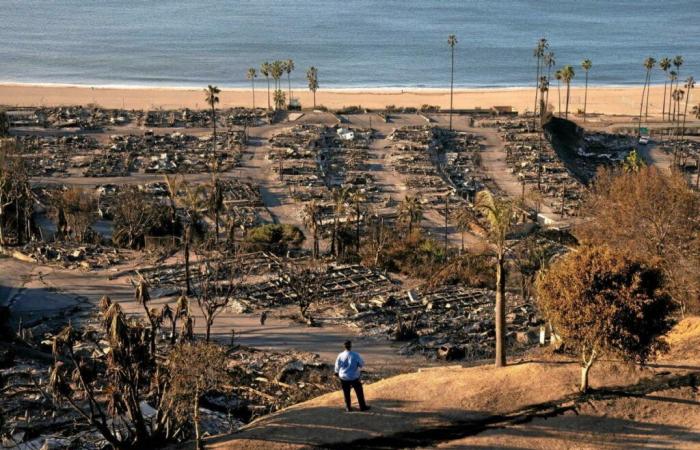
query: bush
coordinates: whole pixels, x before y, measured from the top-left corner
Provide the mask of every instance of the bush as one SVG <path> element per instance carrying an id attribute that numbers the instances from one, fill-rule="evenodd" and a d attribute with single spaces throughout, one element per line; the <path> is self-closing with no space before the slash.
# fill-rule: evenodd
<path id="1" fill-rule="evenodd" d="M 570 253 L 560 259 L 537 281 L 538 303 L 543 313 L 550 322 L 566 348 L 579 354 L 582 362 L 581 391 L 588 390 L 588 372 L 592 364 L 602 356 L 613 355 L 634 362 L 643 363 L 665 346 L 661 337 L 672 327 L 670 317 L 674 309 L 671 299 L 664 291 L 664 278 L 661 270 L 629 257 L 624 253 L 605 246 L 595 247 L 585 247 L 578 251 Z"/>
<path id="2" fill-rule="evenodd" d="M 271 251 L 278 254 L 284 254 L 290 249 L 295 248 L 299 248 L 305 239 L 302 231 L 297 227 L 293 225 L 283 224 L 266 224 L 249 229 L 246 234 L 244 241 L 245 249 L 249 251 Z"/>

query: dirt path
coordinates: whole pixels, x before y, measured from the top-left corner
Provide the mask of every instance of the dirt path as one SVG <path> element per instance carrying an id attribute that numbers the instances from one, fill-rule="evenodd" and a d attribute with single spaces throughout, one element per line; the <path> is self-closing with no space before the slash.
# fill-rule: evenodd
<path id="1" fill-rule="evenodd" d="M 238 433 L 209 439 L 207 447 L 215 449 L 285 449 L 312 446 L 326 448 L 410 448 L 450 441 L 446 446 L 454 448 L 619 448 L 614 442 L 627 446 L 660 448 L 655 443 L 664 442 L 671 444 L 663 447 L 697 448 L 699 442 L 700 399 L 695 388 L 700 371 L 697 348 L 700 337 L 700 319 L 696 317 L 683 321 L 671 334 L 682 328 L 681 339 L 669 338 L 672 350 L 682 348 L 693 352 L 690 358 L 664 359 L 658 366 L 634 367 L 611 361 L 599 361 L 590 374 L 592 388 L 598 389 L 589 396 L 580 396 L 576 390 L 581 368 L 577 362 L 543 355 L 524 362 L 514 362 L 502 369 L 488 365 L 466 368 L 456 366 L 427 369 L 382 380 L 365 387 L 365 394 L 372 409 L 367 412 L 345 413 L 342 408 L 342 394 L 331 393 L 294 406 L 254 421 Z M 537 417 L 554 419 L 546 424 Z"/>

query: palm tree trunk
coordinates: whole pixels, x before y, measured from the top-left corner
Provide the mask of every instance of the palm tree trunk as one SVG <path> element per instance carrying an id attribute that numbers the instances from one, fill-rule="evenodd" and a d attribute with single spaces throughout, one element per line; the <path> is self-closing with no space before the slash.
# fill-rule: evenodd
<path id="1" fill-rule="evenodd" d="M 561 92 L 560 88 L 561 82 L 560 80 L 557 80 L 558 99 L 558 115 L 561 116 Z"/>
<path id="2" fill-rule="evenodd" d="M 570 98 L 570 81 L 567 82 L 566 101 L 565 118 L 568 119 L 568 114 Z"/>
<path id="3" fill-rule="evenodd" d="M 290 73 L 288 73 L 288 105 L 291 105 L 292 96 L 291 95 L 291 86 Z"/>
<path id="4" fill-rule="evenodd" d="M 584 118 L 584 122 L 586 122 L 587 104 L 587 99 L 588 79 L 588 72 L 586 69 L 585 76 L 585 84 L 584 103 L 584 108 L 583 112 Z"/>
<path id="5" fill-rule="evenodd" d="M 643 110 L 645 95 L 647 84 L 647 82 L 649 71 L 647 70 L 643 87 L 642 96 L 640 104 L 640 109 L 638 123 L 638 136 L 642 135 L 641 134 L 641 122 Z"/>
<path id="6" fill-rule="evenodd" d="M 266 77 L 267 83 L 267 96 L 268 110 L 272 109 L 271 108 L 270 97 L 270 82 L 269 77 L 270 76 Z"/>
<path id="7" fill-rule="evenodd" d="M 495 353 L 496 351 L 495 363 L 496 367 L 503 367 L 506 365 L 505 340 L 505 285 L 504 262 L 504 258 L 500 251 L 497 258 L 496 288 L 495 311 L 496 318 L 495 343 Z"/>
<path id="8" fill-rule="evenodd" d="M 316 92 L 314 89 L 313 94 L 313 101 L 314 109 L 316 109 Z"/>
<path id="9" fill-rule="evenodd" d="M 255 108 L 255 83 L 254 78 L 251 79 L 252 83 L 252 104 L 254 110 Z"/>
<path id="10" fill-rule="evenodd" d="M 541 69 L 540 68 L 540 61 L 541 59 L 539 55 L 537 58 L 536 80 L 536 92 L 533 111 L 533 115 L 536 117 L 539 90 L 540 74 Z"/>
<path id="11" fill-rule="evenodd" d="M 189 251 L 191 235 L 191 224 L 188 224 L 185 230 L 184 256 L 185 261 L 186 283 L 186 291 L 187 295 L 191 295 L 190 274 L 190 253 Z"/>
<path id="12" fill-rule="evenodd" d="M 216 129 L 217 131 L 216 125 L 216 121 L 215 108 L 213 104 L 212 105 L 212 115 L 213 135 L 213 144 L 212 149 L 215 151 L 217 147 L 217 136 Z"/>
<path id="13" fill-rule="evenodd" d="M 665 120 L 666 112 L 666 107 L 665 109 L 666 103 L 666 95 L 667 85 L 667 81 L 665 78 L 664 84 L 664 88 L 662 106 L 662 121 Z"/>
<path id="14" fill-rule="evenodd" d="M 649 72 L 647 83 L 646 99 L 645 116 L 645 123 L 649 124 L 648 123 L 648 119 L 649 99 L 651 87 L 650 85 L 651 77 L 651 72 Z"/>
<path id="15" fill-rule="evenodd" d="M 685 134 L 686 119 L 689 100 L 690 95 L 692 88 L 689 87 L 686 93 L 684 110 L 683 115 L 683 119 L 681 133 L 681 140 L 684 138 Z"/>
<path id="16" fill-rule="evenodd" d="M 450 107 L 449 124 L 450 130 L 453 130 L 452 126 L 453 104 L 453 91 L 454 69 L 454 47 L 452 47 L 451 56 L 451 76 L 450 99 Z"/>

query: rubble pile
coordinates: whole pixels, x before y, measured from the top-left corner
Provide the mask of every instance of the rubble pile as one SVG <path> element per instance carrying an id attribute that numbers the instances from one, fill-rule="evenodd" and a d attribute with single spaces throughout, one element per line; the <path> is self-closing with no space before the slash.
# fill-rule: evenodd
<path id="1" fill-rule="evenodd" d="M 544 201 L 549 204 L 563 216 L 576 216 L 584 192 L 582 184 L 574 178 L 556 153 L 551 144 L 538 133 L 529 133 L 523 123 L 518 127 L 513 127 L 500 134 L 505 143 L 506 161 L 512 171 L 521 183 L 533 185 L 543 197 Z"/>
<path id="2" fill-rule="evenodd" d="M 138 116 L 138 112 L 114 109 L 105 109 L 94 107 L 71 106 L 67 107 L 43 108 L 36 109 L 34 113 L 36 117 L 37 124 L 46 128 L 78 128 L 86 130 L 92 130 L 99 129 L 109 126 L 122 126 L 127 125 L 135 120 Z"/>
<path id="3" fill-rule="evenodd" d="M 27 244 L 16 250 L 38 263 L 48 265 L 56 265 L 64 268 L 73 269 L 84 269 L 88 270 L 108 268 L 108 267 L 119 264 L 123 261 L 123 257 L 117 249 L 95 244 L 80 244 L 68 242 L 55 242 L 47 243 L 36 241 Z"/>
<path id="4" fill-rule="evenodd" d="M 495 299 L 495 291 L 457 286 L 445 286 L 436 290 L 421 292 L 410 291 L 407 295 L 376 296 L 368 300 L 349 303 L 350 320 L 366 334 L 387 336 L 408 343 L 401 349 L 404 354 L 422 354 L 429 358 L 477 360 L 492 357 L 494 349 L 494 322 L 493 311 Z M 517 296 L 506 293 L 508 333 L 507 339 L 524 347 L 536 344 L 540 322 L 533 305 Z"/>
<path id="5" fill-rule="evenodd" d="M 18 137 L 18 147 L 21 151 L 30 176 L 67 176 L 70 169 L 84 166 L 92 153 L 99 148 L 99 144 L 94 138 L 81 135 L 59 136 L 57 137 L 32 135 Z"/>
<path id="6" fill-rule="evenodd" d="M 392 280 L 382 273 L 362 266 L 355 265 L 336 266 L 332 265 L 327 267 L 319 287 L 319 298 L 323 301 L 331 301 L 336 304 L 340 301 L 350 299 L 365 299 L 377 296 L 385 295 L 396 290 L 396 286 Z M 294 295 L 288 287 L 289 275 L 283 272 L 280 276 L 272 277 L 262 282 L 251 285 L 239 303 L 247 303 L 250 308 L 265 308 L 293 304 L 296 300 Z M 235 308 L 241 308 L 238 303 Z"/>
<path id="7" fill-rule="evenodd" d="M 700 142 L 695 140 L 685 139 L 675 139 L 677 140 L 665 141 L 660 144 L 660 148 L 669 155 L 675 156 L 677 163 L 683 172 L 690 173 L 694 172 L 697 174 L 700 167 Z"/>

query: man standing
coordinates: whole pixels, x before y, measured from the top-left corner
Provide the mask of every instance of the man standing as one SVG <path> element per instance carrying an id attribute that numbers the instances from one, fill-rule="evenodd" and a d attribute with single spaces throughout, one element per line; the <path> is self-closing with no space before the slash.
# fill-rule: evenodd
<path id="1" fill-rule="evenodd" d="M 335 374 L 340 379 L 344 396 L 346 407 L 346 411 L 352 412 L 351 401 L 351 389 L 354 389 L 361 412 L 370 409 L 365 402 L 361 379 L 361 369 L 364 365 L 364 361 L 358 353 L 351 351 L 352 344 L 349 340 L 344 343 L 345 350 L 338 355 L 335 365 Z"/>

